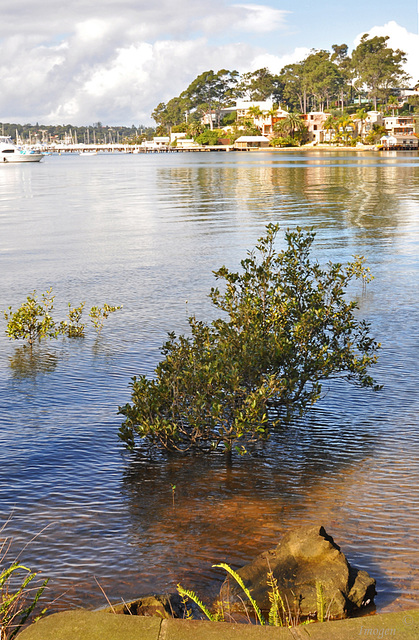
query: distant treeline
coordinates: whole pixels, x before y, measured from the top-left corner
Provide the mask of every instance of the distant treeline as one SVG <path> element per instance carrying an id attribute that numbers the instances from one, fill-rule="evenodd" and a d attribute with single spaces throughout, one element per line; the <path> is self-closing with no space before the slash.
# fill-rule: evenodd
<path id="1" fill-rule="evenodd" d="M 64 141 L 76 143 L 91 143 L 103 144 L 131 143 L 140 142 L 145 139 L 151 139 L 155 133 L 155 128 L 143 125 L 127 127 L 125 126 L 108 126 L 98 122 L 90 126 L 75 126 L 70 124 L 64 125 L 43 125 L 38 123 L 33 124 L 0 123 L 0 129 L 1 135 L 9 136 L 13 139 L 19 138 L 22 141 L 38 142 L 47 144 L 56 141 Z"/>
<path id="2" fill-rule="evenodd" d="M 410 82 L 415 81 L 406 74 L 403 66 L 407 59 L 403 51 L 388 46 L 389 36 L 370 37 L 365 33 L 351 54 L 346 43 L 332 45 L 332 50 L 314 50 L 301 61 L 284 66 L 278 74 L 271 73 L 268 67 L 241 74 L 236 70 L 221 69 L 217 73 L 210 69 L 196 77 L 180 95 L 172 98 L 166 103 L 159 103 L 151 114 L 158 126 L 157 130 L 160 136 L 175 126 L 187 125 L 188 129 L 205 118 L 212 128 L 213 122 L 218 127 L 223 124 L 224 110 L 233 108 L 237 100 L 261 102 L 269 99 L 291 112 L 304 113 L 337 109 L 343 112 L 346 107 L 357 101 L 359 106 L 366 98 L 376 111 L 380 103 L 386 107 L 392 98 L 396 102 L 401 88 L 411 87 Z"/>

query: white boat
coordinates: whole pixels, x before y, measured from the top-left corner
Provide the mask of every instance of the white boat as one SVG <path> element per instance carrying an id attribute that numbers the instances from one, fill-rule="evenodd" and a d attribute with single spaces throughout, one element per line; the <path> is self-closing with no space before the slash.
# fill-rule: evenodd
<path id="1" fill-rule="evenodd" d="M 17 147 L 9 136 L 0 136 L 0 163 L 11 162 L 11 163 L 22 162 L 38 162 L 42 159 L 43 155 L 42 153 L 38 153 L 31 150 L 23 149 Z"/>

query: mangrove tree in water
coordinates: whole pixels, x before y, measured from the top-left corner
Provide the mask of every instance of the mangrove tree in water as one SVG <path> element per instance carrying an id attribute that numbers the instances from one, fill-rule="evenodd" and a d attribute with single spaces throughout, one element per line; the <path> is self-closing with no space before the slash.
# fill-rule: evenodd
<path id="1" fill-rule="evenodd" d="M 379 388 L 368 372 L 371 365 L 376 362 L 378 345 L 371 337 L 369 324 L 355 316 L 356 301 L 347 299 L 347 288 L 353 279 L 369 280 L 369 273 L 361 256 L 346 264 L 329 263 L 324 269 L 310 256 L 315 234 L 299 229 L 285 233 L 286 248 L 278 252 L 274 249 L 279 226 L 270 224 L 256 246 L 241 263 L 241 272 L 231 272 L 224 266 L 213 274 L 224 286 L 211 289 L 211 301 L 223 314 L 219 319 L 206 323 L 193 316 L 189 318 L 190 336 L 170 334 L 162 349 L 163 358 L 156 368 L 154 380 L 143 375 L 132 378 L 132 401 L 118 410 L 125 418 L 118 435 L 131 450 L 139 438 L 168 449 L 183 451 L 191 449 L 214 450 L 219 448 L 244 450 L 249 443 L 267 436 L 271 426 L 296 414 L 301 415 L 321 397 L 322 383 L 327 379 L 338 376 L 363 387 Z"/>

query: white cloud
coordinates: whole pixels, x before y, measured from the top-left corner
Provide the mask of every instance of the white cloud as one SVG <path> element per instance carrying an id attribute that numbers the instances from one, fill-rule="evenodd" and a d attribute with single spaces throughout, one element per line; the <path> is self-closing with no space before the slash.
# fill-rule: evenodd
<path id="1" fill-rule="evenodd" d="M 2 79 L 2 91 L 0 95 L 0 110 L 2 121 L 89 124 L 100 120 L 109 124 L 151 123 L 150 114 L 157 104 L 179 94 L 198 74 L 208 69 L 228 68 L 243 71 L 253 68 L 253 62 L 262 51 L 255 39 L 251 45 L 246 42 L 249 33 L 255 38 L 285 27 L 286 12 L 275 9 L 265 4 L 250 3 L 228 4 L 229 0 L 213 0 L 210 6 L 206 0 L 158 0 L 152 4 L 147 0 L 102 0 L 99 7 L 97 0 L 68 0 L 60 4 L 55 0 L 15 0 L 2 9 L 2 19 L 0 23 L 0 72 Z"/>
<path id="2" fill-rule="evenodd" d="M 45 105 L 48 110 L 37 115 L 36 120 L 46 123 L 67 122 L 89 124 L 100 120 L 109 124 L 137 124 L 150 122 L 150 114 L 160 101 L 166 101 L 183 91 L 195 76 L 207 69 L 236 68 L 244 62 L 245 69 L 249 69 L 255 50 L 245 45 L 225 45 L 214 48 L 204 37 L 196 40 L 175 41 L 169 40 L 151 43 L 141 43 L 117 49 L 101 62 L 86 67 L 67 58 L 59 68 L 54 68 L 48 77 L 56 77 L 55 81 L 45 78 L 43 85 L 50 84 L 49 100 Z M 60 69 L 67 67 L 73 68 L 73 76 L 64 84 L 57 79 L 62 75 Z"/>
<path id="3" fill-rule="evenodd" d="M 376 26 L 367 31 L 370 37 L 381 36 L 390 36 L 387 45 L 394 49 L 399 49 L 405 52 L 407 56 L 407 62 L 405 65 L 405 70 L 412 78 L 412 84 L 415 84 L 419 79 L 419 35 L 411 32 L 393 21 L 391 21 L 382 26 Z M 353 43 L 357 46 L 363 34 L 359 34 Z"/>
<path id="4" fill-rule="evenodd" d="M 153 4 L 146 0 L 101 0 L 99 12 L 97 0 L 69 0 L 61 4 L 53 0 L 15 0 L 2 9 L 0 28 L 0 75 L 2 79 L 2 91 L 0 95 L 0 110 L 2 121 L 87 124 L 99 121 L 109 124 L 151 123 L 150 114 L 157 104 L 179 94 L 199 74 L 208 69 L 236 69 L 241 72 L 267 67 L 276 74 L 286 65 L 304 59 L 311 51 L 301 46 L 284 55 L 276 55 L 265 48 L 266 35 L 286 32 L 287 12 L 262 4 L 244 2 L 228 4 L 228 0 L 213 0 L 209 7 L 207 0 L 158 0 Z M 406 68 L 416 82 L 419 78 L 419 37 L 393 22 L 369 30 L 370 35 L 390 35 L 389 46 L 407 51 L 408 59 Z"/>
<path id="5" fill-rule="evenodd" d="M 75 25 L 75 37 L 83 41 L 90 42 L 94 41 L 101 40 L 109 34 L 110 28 L 112 26 L 102 19 L 93 18 L 82 22 Z"/>
<path id="6" fill-rule="evenodd" d="M 270 32 L 284 27 L 285 17 L 290 12 L 275 9 L 269 6 L 253 4 L 236 4 L 232 6 L 242 11 L 245 13 L 237 21 L 232 23 L 233 28 L 237 30 L 256 32 Z"/>
<path id="7" fill-rule="evenodd" d="M 287 65 L 302 61 L 310 54 L 310 49 L 301 47 L 295 49 L 292 53 L 286 54 L 282 56 L 276 56 L 272 54 L 265 53 L 261 53 L 255 56 L 246 70 L 250 70 L 251 71 L 267 67 L 272 73 L 277 74 Z"/>

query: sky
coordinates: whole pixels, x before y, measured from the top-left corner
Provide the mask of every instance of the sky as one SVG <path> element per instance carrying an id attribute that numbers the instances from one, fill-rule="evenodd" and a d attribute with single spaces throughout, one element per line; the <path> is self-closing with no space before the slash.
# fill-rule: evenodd
<path id="1" fill-rule="evenodd" d="M 353 0 L 346 2 L 327 0 L 178 0 L 39 0 L 1 0 L 0 43 L 0 122 L 89 125 L 99 122 L 109 125 L 154 125 L 150 114 L 158 104 L 180 94 L 196 76 L 207 70 L 236 69 L 241 73 L 266 67 L 276 74 L 287 64 L 301 60 L 313 49 L 331 49 L 332 45 L 346 43 L 351 52 L 363 34 L 390 36 L 389 46 L 402 49 L 408 56 L 406 70 L 412 77 L 412 86 L 419 80 L 418 0 Z"/>

